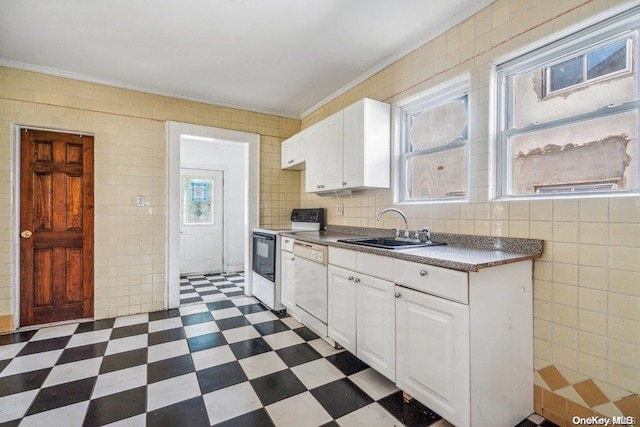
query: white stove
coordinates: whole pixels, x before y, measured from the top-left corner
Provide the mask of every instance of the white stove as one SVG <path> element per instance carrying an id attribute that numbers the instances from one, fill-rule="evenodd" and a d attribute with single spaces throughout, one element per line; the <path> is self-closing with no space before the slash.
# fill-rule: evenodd
<path id="1" fill-rule="evenodd" d="M 279 234 L 283 232 L 310 231 L 320 231 L 324 226 L 324 208 L 315 208 L 313 209 L 294 209 L 291 214 L 292 227 L 287 229 L 281 228 L 276 229 L 258 228 L 254 229 L 252 233 L 252 283 L 253 295 L 269 308 L 273 310 L 280 311 L 285 309 L 280 300 L 280 262 L 279 257 L 281 246 Z"/>

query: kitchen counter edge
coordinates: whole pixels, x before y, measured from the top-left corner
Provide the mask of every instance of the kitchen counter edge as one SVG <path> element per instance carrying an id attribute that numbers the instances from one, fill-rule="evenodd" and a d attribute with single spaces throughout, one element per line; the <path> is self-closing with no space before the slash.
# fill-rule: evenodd
<path id="1" fill-rule="evenodd" d="M 452 245 L 445 241 L 448 245 L 428 247 L 394 250 L 383 249 L 338 242 L 337 239 L 365 237 L 361 234 L 326 231 L 299 231 L 297 232 L 284 232 L 280 234 L 284 237 L 288 237 L 301 241 L 389 257 L 466 272 L 477 272 L 481 269 L 520 261 L 540 258 L 542 254 L 542 244 L 540 240 L 540 251 L 517 252 L 476 248 Z"/>

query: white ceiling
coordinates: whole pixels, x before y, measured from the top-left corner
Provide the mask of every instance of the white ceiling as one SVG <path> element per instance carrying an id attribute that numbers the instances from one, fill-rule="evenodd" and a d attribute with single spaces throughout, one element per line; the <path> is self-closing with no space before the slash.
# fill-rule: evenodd
<path id="1" fill-rule="evenodd" d="M 0 64 L 188 99 L 299 118 L 323 102 L 357 83 L 494 0 L 147 0 L 0 0 Z"/>

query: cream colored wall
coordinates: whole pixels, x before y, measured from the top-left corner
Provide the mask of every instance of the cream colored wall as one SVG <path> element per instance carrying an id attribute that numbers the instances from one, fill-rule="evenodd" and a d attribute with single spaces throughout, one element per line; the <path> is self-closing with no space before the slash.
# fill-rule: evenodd
<path id="1" fill-rule="evenodd" d="M 494 60 L 505 57 L 615 7 L 632 3 L 627 1 L 529 0 L 498 0 L 492 5 L 451 29 L 303 119 L 303 129 L 364 97 L 392 103 L 467 72 L 471 75 L 471 202 L 399 206 L 407 214 L 412 230 L 426 225 L 436 231 L 469 234 L 537 238 L 546 240 L 543 258 L 535 262 L 534 279 L 534 349 L 536 370 L 554 364 L 567 377 L 576 381 L 591 378 L 613 399 L 617 396 L 640 392 L 640 197 L 503 202 L 489 202 L 490 165 L 491 73 Z M 302 207 L 326 207 L 329 224 L 390 228 L 402 226 L 400 218 L 391 214 L 376 224 L 375 217 L 380 210 L 393 204 L 393 193 L 389 190 L 359 192 L 344 198 L 322 198 L 302 192 Z M 344 205 L 344 216 L 336 216 L 337 204 Z"/>
<path id="2" fill-rule="evenodd" d="M 256 133 L 261 134 L 261 226 L 287 225 L 290 210 L 299 205 L 300 195 L 298 173 L 280 170 L 280 142 L 300 130 L 300 121 L 286 118 L 186 101 L 8 68 L 0 67 L 0 238 L 0 332 L 12 329 L 11 321 L 14 310 L 13 241 L 14 237 L 13 198 L 13 124 L 80 131 L 95 134 L 95 315 L 97 319 L 163 309 L 165 295 L 166 159 L 165 121 L 170 120 Z M 135 207 L 135 197 L 138 193 L 146 196 L 147 208 Z"/>

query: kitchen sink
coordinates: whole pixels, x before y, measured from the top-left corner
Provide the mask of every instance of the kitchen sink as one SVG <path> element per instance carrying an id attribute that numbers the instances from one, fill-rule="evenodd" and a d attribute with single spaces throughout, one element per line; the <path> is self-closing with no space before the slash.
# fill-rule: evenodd
<path id="1" fill-rule="evenodd" d="M 371 237 L 363 237 L 357 238 L 338 239 L 337 242 L 347 243 L 357 245 L 373 247 L 392 250 L 414 248 L 433 246 L 446 245 L 446 243 L 429 242 L 425 242 L 414 240 L 409 240 L 389 238 Z"/>

